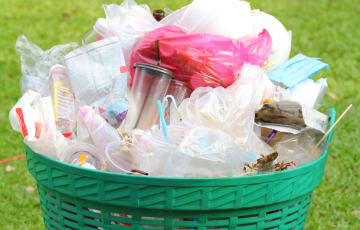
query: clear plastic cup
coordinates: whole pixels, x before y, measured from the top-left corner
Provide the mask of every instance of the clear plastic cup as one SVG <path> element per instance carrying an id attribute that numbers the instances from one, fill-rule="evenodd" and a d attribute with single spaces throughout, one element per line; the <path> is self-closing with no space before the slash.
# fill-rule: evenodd
<path id="1" fill-rule="evenodd" d="M 119 173 L 128 174 L 132 174 L 131 170 L 140 170 L 141 156 L 145 153 L 143 150 L 136 146 L 127 142 L 121 141 L 117 141 L 109 144 L 106 149 L 106 159 L 103 166 L 103 171 Z"/>
<path id="2" fill-rule="evenodd" d="M 142 129 L 144 130 L 149 129 L 158 121 L 159 115 L 157 103 L 157 100 L 162 100 L 166 95 L 171 79 L 175 77 L 174 73 L 166 69 L 153 65 L 141 63 L 135 63 L 134 68 L 136 68 L 133 84 L 131 90 L 130 104 L 127 115 L 123 124 L 124 124 L 122 128 L 125 132 L 130 132 L 134 129 Z"/>
<path id="3" fill-rule="evenodd" d="M 96 22 L 93 28 L 92 28 L 85 33 L 80 43 L 79 43 L 82 47 L 82 45 L 86 45 L 91 43 L 105 39 L 106 35 L 106 33 L 108 30 L 108 26 L 105 18 L 99 18 Z"/>
<path id="4" fill-rule="evenodd" d="M 84 154 L 85 156 L 86 154 L 86 163 L 88 163 L 94 166 L 97 170 L 101 170 L 103 162 L 104 162 L 104 158 L 102 155 L 95 146 L 85 143 L 79 143 L 74 145 L 73 145 L 66 149 L 60 158 L 60 161 L 70 164 L 79 166 L 80 162 L 80 156 Z"/>
<path id="5" fill-rule="evenodd" d="M 179 107 L 179 106 L 184 99 L 189 98 L 191 94 L 193 91 L 187 83 L 173 79 L 171 81 L 167 91 L 166 95 L 171 95 L 175 98 L 177 106 Z M 165 112 L 167 113 L 170 112 L 170 109 L 168 105 Z M 171 103 L 171 99 L 169 99 L 168 104 L 169 106 Z"/>

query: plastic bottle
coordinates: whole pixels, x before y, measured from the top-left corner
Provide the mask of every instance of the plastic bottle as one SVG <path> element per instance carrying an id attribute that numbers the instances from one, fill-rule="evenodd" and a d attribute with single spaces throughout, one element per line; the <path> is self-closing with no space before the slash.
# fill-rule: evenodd
<path id="1" fill-rule="evenodd" d="M 50 94 L 53 100 L 55 120 L 57 127 L 60 131 L 65 137 L 69 137 L 73 132 L 75 128 L 76 124 L 76 116 L 74 102 L 75 98 L 74 97 L 73 91 L 69 77 L 66 70 L 65 66 L 60 65 L 56 64 L 50 68 L 49 89 Z M 51 91 L 51 85 L 53 86 Z"/>
<path id="2" fill-rule="evenodd" d="M 92 28 L 85 33 L 80 43 L 81 46 L 85 45 L 98 41 L 105 39 L 106 33 L 108 29 L 108 26 L 105 18 L 99 18 L 96 22 L 93 28 Z"/>

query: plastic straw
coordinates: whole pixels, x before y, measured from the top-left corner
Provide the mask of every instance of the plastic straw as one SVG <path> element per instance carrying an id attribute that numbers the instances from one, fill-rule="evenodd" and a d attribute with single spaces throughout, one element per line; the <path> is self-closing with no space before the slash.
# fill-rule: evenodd
<path id="1" fill-rule="evenodd" d="M 164 136 L 167 140 L 168 138 L 166 128 L 166 126 L 163 113 L 162 109 L 161 102 L 160 100 L 157 100 L 158 107 L 160 116 L 160 119 L 162 127 L 164 134 Z"/>
<path id="2" fill-rule="evenodd" d="M 353 105 L 351 104 L 343 113 L 332 126 L 322 138 L 317 144 L 309 153 L 309 154 L 316 150 L 318 147 L 322 142 L 329 134 L 335 127 L 338 123 L 345 115 L 350 109 Z"/>
<path id="3" fill-rule="evenodd" d="M 265 142 L 266 142 L 268 145 L 277 133 L 277 131 L 275 130 L 273 130 L 268 137 Z"/>
<path id="4" fill-rule="evenodd" d="M 79 106 L 78 109 L 83 116 L 85 117 L 86 115 L 87 114 L 83 111 L 81 106 Z"/>
<path id="5" fill-rule="evenodd" d="M 37 88 L 34 82 L 32 77 L 27 69 L 26 70 L 26 71 L 34 88 L 36 92 L 38 92 Z"/>
<path id="6" fill-rule="evenodd" d="M 58 122 L 58 102 L 57 98 L 58 100 L 57 95 L 57 86 L 58 82 L 56 80 L 53 84 L 54 100 L 54 105 L 55 121 L 56 125 Z"/>
<path id="7" fill-rule="evenodd" d="M 26 157 L 26 156 L 25 152 L 24 154 L 19 155 L 4 159 L 0 160 L 0 164 L 8 162 L 13 160 L 18 159 L 25 157 Z"/>

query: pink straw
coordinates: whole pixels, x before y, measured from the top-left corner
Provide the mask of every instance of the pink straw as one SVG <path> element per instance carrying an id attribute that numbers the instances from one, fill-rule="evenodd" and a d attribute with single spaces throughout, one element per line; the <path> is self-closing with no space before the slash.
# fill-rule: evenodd
<path id="1" fill-rule="evenodd" d="M 82 109 L 80 105 L 78 108 L 78 109 L 83 116 L 84 116 L 85 118 L 86 114 Z"/>

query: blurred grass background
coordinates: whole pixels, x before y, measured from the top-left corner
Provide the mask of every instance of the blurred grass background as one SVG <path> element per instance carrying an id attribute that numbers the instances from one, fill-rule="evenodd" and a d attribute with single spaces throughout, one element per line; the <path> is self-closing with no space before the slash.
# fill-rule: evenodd
<path id="1" fill-rule="evenodd" d="M 306 229 L 360 229 L 360 159 L 358 143 L 359 137 L 359 119 L 357 115 L 359 98 L 360 68 L 360 0 L 302 0 L 255 0 L 251 2 L 252 9 L 259 9 L 272 15 L 279 19 L 287 29 L 293 32 L 291 57 L 301 52 L 307 56 L 318 57 L 330 65 L 330 70 L 322 70 L 312 78 L 328 78 L 330 96 L 326 95 L 320 111 L 325 112 L 332 107 L 338 111 L 338 116 L 344 111 L 349 104 L 353 103 L 354 107 L 336 129 L 330 150 L 324 178 L 319 187 L 315 190 L 307 222 Z M 20 70 L 20 60 L 14 49 L 15 41 L 19 35 L 24 34 L 31 41 L 46 50 L 55 45 L 79 41 L 85 32 L 93 26 L 98 17 L 105 17 L 101 3 L 111 4 L 115 2 L 106 0 L 97 0 L 87 1 L 83 0 L 71 1 L 30 0 L 26 1 L 18 0 L 7 1 L 1 0 L 0 29 L 0 99 L 1 103 L 0 114 L 0 159 L 6 158 L 24 153 L 21 134 L 13 131 L 8 120 L 8 113 L 21 95 L 19 88 Z M 33 193 L 25 193 L 24 189 L 28 186 L 36 187 L 35 181 L 27 171 L 26 161 L 24 158 L 0 165 L 0 229 L 44 229 L 43 221 L 37 191 Z M 160 0 L 156 1 L 142 0 L 136 2 L 148 4 L 151 9 L 168 7 L 174 10 L 191 2 L 191 0 Z M 15 166 L 15 170 L 8 172 L 4 171 L 7 165 Z M 121 0 L 114 3 L 120 4 Z"/>

